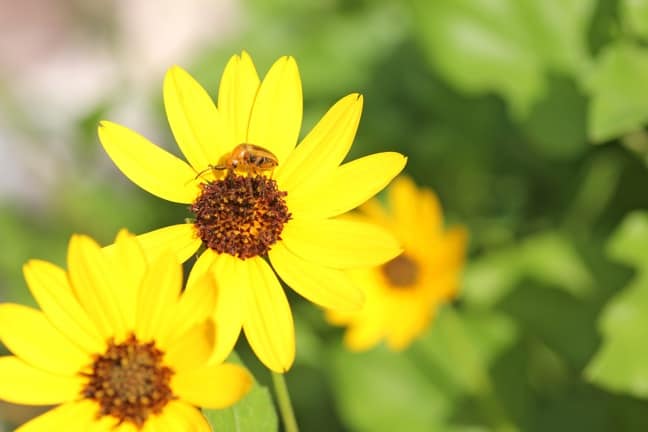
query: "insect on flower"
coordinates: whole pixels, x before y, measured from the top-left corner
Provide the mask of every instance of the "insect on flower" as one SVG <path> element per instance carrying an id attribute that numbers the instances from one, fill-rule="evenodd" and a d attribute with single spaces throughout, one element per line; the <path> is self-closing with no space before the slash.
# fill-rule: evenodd
<path id="1" fill-rule="evenodd" d="M 242 171 L 248 174 L 258 175 L 265 171 L 273 170 L 278 164 L 278 159 L 272 152 L 260 146 L 247 143 L 240 143 L 229 153 L 222 157 L 218 165 L 211 165 L 206 169 L 197 174 L 196 178 L 200 176 L 205 172 L 210 170 L 221 171 L 219 170 Z"/>
<path id="2" fill-rule="evenodd" d="M 393 152 L 373 154 L 342 165 L 352 145 L 361 116 L 363 97 L 355 92 L 343 97 L 332 106 L 298 145 L 303 115 L 303 102 L 301 80 L 295 58 L 287 56 L 278 58 L 262 80 L 249 54 L 245 52 L 232 57 L 225 67 L 216 100 L 186 71 L 178 66 L 171 67 L 164 79 L 163 91 L 164 103 L 171 130 L 185 158 L 180 158 L 158 147 L 139 134 L 115 123 L 102 121 L 98 130 L 102 145 L 114 162 L 132 181 L 160 198 L 190 206 L 194 219 L 184 224 L 176 224 L 141 235 L 147 247 L 168 246 L 183 262 L 200 249 L 189 287 L 197 286 L 204 274 L 218 279 L 218 299 L 214 312 L 216 346 L 209 361 L 222 361 L 229 355 L 242 331 L 260 360 L 273 371 L 282 373 L 291 369 L 295 356 L 295 332 L 291 308 L 279 278 L 303 297 L 328 309 L 358 309 L 363 305 L 363 294 L 345 273 L 344 269 L 377 266 L 397 257 L 403 251 L 394 236 L 376 224 L 336 218 L 362 204 L 391 181 L 406 165 L 406 157 Z"/>

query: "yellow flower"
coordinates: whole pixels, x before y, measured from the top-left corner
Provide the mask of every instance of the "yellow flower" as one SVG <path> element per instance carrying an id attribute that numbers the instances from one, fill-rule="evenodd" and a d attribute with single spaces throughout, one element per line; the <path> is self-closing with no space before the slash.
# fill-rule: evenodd
<path id="1" fill-rule="evenodd" d="M 127 177 L 145 190 L 166 200 L 190 205 L 194 220 L 164 228 L 139 236 L 144 248 L 154 253 L 158 249 L 172 248 L 183 262 L 201 250 L 188 282 L 189 286 L 211 269 L 219 283 L 219 300 L 215 314 L 219 344 L 214 359 L 221 359 L 228 355 L 242 328 L 254 352 L 268 368 L 281 373 L 291 368 L 295 353 L 294 326 L 288 301 L 276 274 L 300 295 L 317 304 L 334 309 L 357 309 L 363 302 L 361 291 L 353 286 L 342 270 L 362 266 L 377 265 L 395 257 L 401 250 L 394 238 L 384 229 L 367 223 L 342 220 L 335 217 L 360 205 L 386 186 L 404 167 L 406 160 L 401 154 L 389 152 L 371 155 L 340 165 L 350 149 L 359 123 L 363 99 L 359 94 L 348 95 L 335 104 L 297 147 L 302 118 L 302 88 L 296 61 L 291 57 L 283 57 L 276 61 L 261 82 L 247 52 L 231 57 L 222 76 L 216 106 L 206 91 L 184 70 L 174 65 L 168 72 L 164 82 L 164 104 L 171 129 L 188 164 L 125 127 L 105 121 L 100 124 L 99 137 L 108 155 Z"/>
<path id="2" fill-rule="evenodd" d="M 467 234 L 462 226 L 444 230 L 441 210 L 437 198 L 430 190 L 417 188 L 409 178 L 400 177 L 390 186 L 388 195 L 391 212 L 387 212 L 377 200 L 370 201 L 361 208 L 366 217 L 390 230 L 403 243 L 404 253 L 379 267 L 351 271 L 354 281 L 364 289 L 366 300 L 363 308 L 355 312 L 327 311 L 327 319 L 334 324 L 348 326 L 345 336 L 345 344 L 352 350 L 367 350 L 385 338 L 388 347 L 394 350 L 404 349 L 427 328 L 439 305 L 456 296 L 465 254 Z"/>
<path id="3" fill-rule="evenodd" d="M 207 364 L 214 348 L 214 323 L 208 316 L 215 305 L 214 290 L 208 281 L 182 293 L 182 268 L 173 254 L 165 253 L 150 263 L 133 235 L 121 232 L 111 251 L 103 251 L 91 238 L 76 235 L 71 238 L 68 251 L 68 272 L 45 261 L 31 260 L 24 267 L 24 275 L 34 297 L 42 310 L 11 303 L 0 304 L 1 341 L 15 355 L 0 357 L 0 398 L 18 404 L 59 406 L 19 427 L 18 432 L 67 431 L 128 432 L 140 430 L 211 431 L 210 426 L 196 407 L 223 408 L 234 404 L 247 392 L 251 384 L 250 373 L 236 364 Z"/>

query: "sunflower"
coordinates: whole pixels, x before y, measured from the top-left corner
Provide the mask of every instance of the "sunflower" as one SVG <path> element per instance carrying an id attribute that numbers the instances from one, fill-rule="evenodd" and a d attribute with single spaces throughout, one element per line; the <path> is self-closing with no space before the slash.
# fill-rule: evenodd
<path id="1" fill-rule="evenodd" d="M 235 364 L 211 364 L 207 362 L 214 348 L 214 324 L 209 316 L 215 304 L 214 290 L 208 280 L 181 295 L 182 281 L 181 265 L 173 254 L 161 254 L 150 263 L 133 235 L 121 231 L 111 252 L 104 251 L 89 237 L 76 235 L 71 238 L 68 250 L 68 272 L 45 261 L 33 260 L 24 265 L 24 274 L 30 290 L 42 310 L 11 303 L 0 304 L 1 341 L 15 355 L 0 357 L 0 398 L 13 403 L 31 405 L 60 405 L 19 427 L 18 432 L 45 431 L 93 431 L 118 432 L 167 430 L 180 431 L 211 431 L 209 425 L 197 407 L 224 408 L 237 402 L 250 388 L 251 378 L 246 370 Z"/>
<path id="2" fill-rule="evenodd" d="M 442 213 L 437 197 L 428 189 L 418 189 L 408 177 L 400 177 L 389 187 L 388 196 L 390 207 L 389 213 L 375 198 L 361 207 L 362 218 L 370 220 L 390 230 L 402 242 L 404 250 L 402 254 L 381 266 L 350 271 L 352 279 L 364 289 L 366 302 L 361 310 L 353 312 L 327 311 L 327 318 L 331 323 L 348 327 L 345 334 L 345 343 L 349 349 L 358 351 L 368 349 L 385 339 L 388 347 L 394 350 L 403 350 L 428 327 L 439 305 L 455 297 L 464 260 L 468 232 L 462 227 L 455 227 L 444 231 Z"/>
<path id="3" fill-rule="evenodd" d="M 360 290 L 353 286 L 344 269 L 381 264 L 397 256 L 401 250 L 394 237 L 382 228 L 368 223 L 344 220 L 336 217 L 362 204 L 386 186 L 404 167 L 407 158 L 397 153 L 388 152 L 371 155 L 340 165 L 351 147 L 359 122 L 363 101 L 362 95 L 351 94 L 338 101 L 296 147 L 302 120 L 302 88 L 297 66 L 293 57 L 283 57 L 276 61 L 261 82 L 249 54 L 244 52 L 229 59 L 221 80 L 216 105 L 206 91 L 184 70 L 174 65 L 168 72 L 163 85 L 164 103 L 171 130 L 188 163 L 169 153 L 127 128 L 107 121 L 100 122 L 98 134 L 104 149 L 120 170 L 133 182 L 147 191 L 166 200 L 189 205 L 194 217 L 183 223 L 156 230 L 139 236 L 142 246 L 153 254 L 162 249 L 172 249 L 183 262 L 198 252 L 189 287 L 209 271 L 218 279 L 219 293 L 215 315 L 219 344 L 214 355 L 216 361 L 226 357 L 233 347 L 242 329 L 252 349 L 266 366 L 277 373 L 291 368 L 295 354 L 294 324 L 288 301 L 277 276 L 303 297 L 323 307 L 351 310 L 359 308 L 363 300 Z"/>

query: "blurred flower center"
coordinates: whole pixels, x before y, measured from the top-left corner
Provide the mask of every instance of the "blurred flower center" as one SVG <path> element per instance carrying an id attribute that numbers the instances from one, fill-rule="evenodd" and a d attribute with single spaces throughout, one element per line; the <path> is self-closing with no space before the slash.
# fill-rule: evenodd
<path id="1" fill-rule="evenodd" d="M 405 254 L 402 254 L 383 265 L 381 268 L 385 276 L 391 285 L 398 287 L 403 287 L 413 285 L 417 280 L 419 273 L 419 267 L 415 260 L 414 260 Z"/>
<path id="2" fill-rule="evenodd" d="M 174 398 L 169 384 L 173 371 L 162 364 L 163 352 L 155 347 L 155 342 L 140 343 L 134 335 L 130 335 L 126 341 L 120 344 L 116 344 L 111 340 L 105 353 L 97 356 L 92 366 L 92 372 L 88 375 L 89 381 L 82 392 L 83 396 L 96 401 L 100 407 L 100 416 L 112 416 L 118 418 L 120 424 L 129 420 L 139 428 L 143 425 L 150 414 L 160 413 L 163 407 Z"/>
<path id="3" fill-rule="evenodd" d="M 195 224 L 198 234 L 205 246 L 219 253 L 226 253 L 243 259 L 266 254 L 274 243 L 281 239 L 281 233 L 285 224 L 291 217 L 285 201 L 286 192 L 278 190 L 276 181 L 261 175 L 242 176 L 229 171 L 223 179 L 201 184 L 202 192 L 192 205 L 191 210 L 196 216 Z"/>

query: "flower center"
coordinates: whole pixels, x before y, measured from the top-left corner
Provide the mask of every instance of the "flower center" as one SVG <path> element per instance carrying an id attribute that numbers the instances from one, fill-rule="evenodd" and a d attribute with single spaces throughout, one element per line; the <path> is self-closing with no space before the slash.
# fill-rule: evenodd
<path id="1" fill-rule="evenodd" d="M 414 260 L 405 254 L 402 254 L 381 266 L 381 268 L 383 273 L 391 285 L 395 287 L 403 287 L 412 285 L 417 281 L 419 273 L 419 267 L 415 260 Z"/>
<path id="2" fill-rule="evenodd" d="M 281 233 L 285 224 L 291 217 L 285 201 L 286 192 L 278 190 L 276 181 L 262 175 L 242 176 L 229 171 L 224 178 L 201 184 L 202 192 L 192 205 L 190 210 L 196 215 L 195 224 L 198 234 L 205 246 L 219 253 L 227 253 L 242 259 L 265 255 L 274 243 L 281 239 Z"/>
<path id="3" fill-rule="evenodd" d="M 139 428 L 144 424 L 151 413 L 158 414 L 166 404 L 174 398 L 169 384 L 173 371 L 162 363 L 163 352 L 156 348 L 154 342 L 144 343 L 139 342 L 135 336 L 131 334 L 126 341 L 120 344 L 116 344 L 111 340 L 105 353 L 97 356 L 92 366 L 92 372 L 87 375 L 89 380 L 82 392 L 83 396 L 96 401 L 100 407 L 99 416 L 111 416 L 117 418 L 120 424 L 129 421 Z"/>

